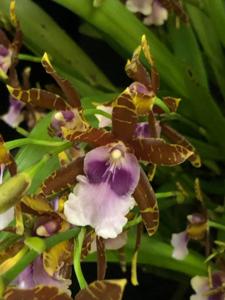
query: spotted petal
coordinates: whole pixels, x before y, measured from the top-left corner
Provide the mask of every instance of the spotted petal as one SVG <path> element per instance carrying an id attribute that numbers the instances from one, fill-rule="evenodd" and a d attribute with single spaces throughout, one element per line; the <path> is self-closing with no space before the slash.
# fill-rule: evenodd
<path id="1" fill-rule="evenodd" d="M 180 164 L 190 157 L 194 153 L 183 146 L 175 144 L 170 144 L 166 143 L 163 139 L 155 138 L 148 138 L 144 139 L 139 138 L 132 141 L 132 145 L 135 151 L 136 157 L 141 160 L 147 161 L 153 164 L 161 165 L 165 165 L 172 166 Z"/>
<path id="2" fill-rule="evenodd" d="M 83 289 L 76 295 L 75 300 L 108 300 L 106 299 L 115 300 L 122 300 L 123 294 L 124 289 L 126 284 L 126 280 L 125 279 L 122 279 L 118 280 L 100 280 L 92 282 L 86 289 Z"/>
<path id="3" fill-rule="evenodd" d="M 10 86 L 7 86 L 10 93 L 14 98 L 23 102 L 31 105 L 37 107 L 49 109 L 64 110 L 69 110 L 70 106 L 66 103 L 62 97 L 56 94 L 40 89 L 33 88 L 29 90 L 23 90 L 19 88 L 14 88 Z"/>
<path id="4" fill-rule="evenodd" d="M 142 217 L 144 224 L 149 235 L 153 235 L 157 230 L 159 223 L 159 212 L 156 197 L 152 188 L 143 170 L 141 169 L 139 182 L 136 188 L 134 193 L 134 197 L 139 207 Z"/>
<path id="5" fill-rule="evenodd" d="M 73 86 L 71 85 L 69 81 L 60 77 L 55 70 L 51 63 L 47 54 L 48 53 L 45 53 L 42 59 L 42 64 L 48 74 L 50 74 L 56 81 L 61 88 L 65 95 L 67 99 L 68 104 L 73 107 L 80 107 L 80 98 L 77 92 Z"/>
<path id="6" fill-rule="evenodd" d="M 175 130 L 169 126 L 165 125 L 166 124 L 161 124 L 161 126 L 163 133 L 170 141 L 183 146 L 193 152 L 193 153 L 188 159 L 191 163 L 192 165 L 196 167 L 200 167 L 201 165 L 201 161 L 200 157 L 197 152 L 193 145 L 183 136 L 180 134 Z"/>
<path id="7" fill-rule="evenodd" d="M 117 98 L 113 108 L 112 117 L 112 132 L 115 137 L 124 141 L 129 141 L 133 137 L 135 130 L 135 129 L 137 122 L 137 117 L 136 108 L 128 88 Z"/>

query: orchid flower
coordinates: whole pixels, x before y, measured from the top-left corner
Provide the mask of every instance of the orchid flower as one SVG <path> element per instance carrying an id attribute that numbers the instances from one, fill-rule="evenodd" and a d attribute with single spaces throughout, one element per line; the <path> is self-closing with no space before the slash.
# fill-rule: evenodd
<path id="1" fill-rule="evenodd" d="M 186 22 L 188 21 L 188 17 L 181 4 L 180 1 L 174 0 L 127 0 L 126 5 L 127 9 L 134 13 L 138 13 L 142 15 L 144 24 L 149 25 L 154 25 L 159 26 L 164 24 L 164 23 L 168 18 L 168 12 L 171 11 L 175 12 L 176 15 L 180 17 L 182 21 Z"/>
<path id="2" fill-rule="evenodd" d="M 187 247 L 189 240 L 201 240 L 205 238 L 205 236 L 207 229 L 207 219 L 203 215 L 197 213 L 187 216 L 187 218 L 189 223 L 185 231 L 179 232 L 181 233 L 176 233 L 172 234 L 171 243 L 174 248 L 172 255 L 172 257 L 178 260 L 183 260 L 188 254 L 188 249 Z"/>
<path id="3" fill-rule="evenodd" d="M 72 142 L 87 142 L 93 149 L 87 153 L 83 160 L 83 169 L 71 182 L 77 183 L 65 204 L 65 215 L 70 222 L 75 225 L 92 225 L 99 236 L 105 238 L 114 238 L 122 232 L 123 227 L 127 221 L 126 214 L 135 206 L 135 200 L 139 207 L 146 227 L 149 234 L 154 234 L 157 229 L 159 213 L 156 198 L 145 174 L 139 165 L 138 160 L 142 160 L 153 164 L 173 166 L 181 163 L 194 153 L 181 145 L 167 144 L 164 140 L 156 138 L 144 138 L 134 137 L 139 113 L 148 113 L 154 97 L 145 97 L 141 98 L 136 97 L 133 88 L 128 87 L 116 100 L 113 105 L 112 120 L 112 132 L 108 131 L 102 128 L 92 128 L 83 118 L 79 97 L 68 81 L 59 77 L 45 53 L 42 63 L 47 72 L 55 79 L 64 92 L 66 99 L 52 93 L 38 89 L 22 90 L 9 87 L 12 96 L 24 102 L 28 102 L 32 105 L 55 109 L 62 112 L 77 109 L 77 118 L 73 128 L 66 126 L 62 127 L 62 134 L 64 138 Z M 150 55 L 147 43 L 143 46 L 149 59 Z M 63 178 L 68 181 L 68 177 Z M 138 59 L 136 50 L 135 55 Z M 153 92 L 149 91 L 152 96 Z"/>
<path id="4" fill-rule="evenodd" d="M 210 283 L 209 278 L 201 276 L 196 276 L 191 279 L 191 285 L 194 290 L 197 293 L 190 297 L 190 300 L 223 300 L 225 296 L 224 286 L 225 278 L 225 273 L 220 271 L 219 272 L 215 272 L 212 274 L 211 283 L 212 281 L 212 286 L 210 286 Z"/>

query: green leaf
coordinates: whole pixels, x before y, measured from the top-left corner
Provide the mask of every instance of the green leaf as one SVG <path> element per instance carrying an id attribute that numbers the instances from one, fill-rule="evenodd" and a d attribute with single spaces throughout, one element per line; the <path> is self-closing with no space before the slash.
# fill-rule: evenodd
<path id="1" fill-rule="evenodd" d="M 28 0 L 21 0 L 16 2 L 16 12 L 21 25 L 22 30 L 24 37 L 24 41 L 27 47 L 38 56 L 42 56 L 44 52 L 47 52 L 51 57 L 54 64 L 61 69 L 66 70 L 67 73 L 93 86 L 101 86 L 109 90 L 114 90 L 113 86 L 106 77 L 88 56 L 83 51 L 56 23 L 48 14 L 32 1 Z M 5 18 L 9 13 L 9 0 L 0 0 L 0 11 Z"/>
<path id="2" fill-rule="evenodd" d="M 171 43 L 171 47 L 172 47 L 176 56 L 181 62 L 184 66 L 189 72 L 189 74 L 192 73 L 193 78 L 196 82 L 200 82 L 200 84 L 208 89 L 207 75 L 206 74 L 205 67 L 203 61 L 201 52 L 197 41 L 192 29 L 192 27 L 182 23 L 180 25 L 178 28 L 174 26 L 174 22 L 171 22 L 168 27 L 169 27 L 169 35 Z"/>
<path id="3" fill-rule="evenodd" d="M 219 145 L 225 150 L 225 140 L 220 137 L 224 135 L 225 119 L 213 99 L 208 90 L 200 85 L 197 85 L 190 77 L 187 70 L 156 36 L 145 26 L 117 0 L 105 0 L 100 8 L 93 8 L 91 0 L 83 0 L 82 2 L 77 0 L 66 0 L 62 1 L 56 0 L 52 0 L 74 12 L 101 31 L 103 32 L 105 38 L 111 45 L 115 44 L 127 54 L 127 57 L 130 57 L 135 48 L 140 44 L 141 36 L 145 33 L 149 41 L 156 64 L 163 82 L 180 97 L 181 95 L 184 99 L 181 105 L 181 113 L 188 116 L 207 130 L 209 134 L 210 141 Z"/>
<path id="4" fill-rule="evenodd" d="M 222 47 L 218 38 L 217 33 L 214 29 L 211 23 L 211 19 L 207 15 L 197 8 L 191 5 L 187 5 L 187 7 L 191 20 L 200 42 L 208 58 L 209 63 L 210 63 L 215 76 L 221 91 L 225 98 L 225 80 L 224 71 L 225 59 Z M 211 9 L 212 4 L 209 8 Z"/>

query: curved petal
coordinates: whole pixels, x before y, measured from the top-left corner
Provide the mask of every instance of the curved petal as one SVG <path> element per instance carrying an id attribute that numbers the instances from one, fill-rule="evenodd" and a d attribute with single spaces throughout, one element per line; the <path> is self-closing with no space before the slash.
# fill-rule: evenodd
<path id="1" fill-rule="evenodd" d="M 187 249 L 188 239 L 187 233 L 188 232 L 184 231 L 177 234 L 172 234 L 172 236 L 171 243 L 174 248 L 172 255 L 172 257 L 178 260 L 183 260 L 188 254 L 188 247 Z"/>
<path id="2" fill-rule="evenodd" d="M 133 198 L 129 194 L 122 197 L 117 195 L 116 193 L 111 190 L 110 185 L 106 182 L 98 184 L 91 184 L 85 176 L 78 176 L 79 183 L 75 188 L 73 193 L 69 194 L 69 198 L 64 207 L 64 213 L 70 223 L 75 225 L 82 226 L 91 225 L 95 230 L 97 235 L 106 239 L 109 238 L 114 238 L 122 232 L 123 227 L 127 221 L 126 215 L 133 207 L 135 203 Z"/>

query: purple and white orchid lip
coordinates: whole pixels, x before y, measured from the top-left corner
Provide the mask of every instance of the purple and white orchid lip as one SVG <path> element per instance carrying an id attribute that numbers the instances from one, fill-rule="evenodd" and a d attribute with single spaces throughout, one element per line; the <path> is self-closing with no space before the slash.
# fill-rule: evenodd
<path id="1" fill-rule="evenodd" d="M 190 300 L 224 300 L 225 294 L 223 291 L 215 290 L 219 288 L 224 284 L 225 280 L 225 273 L 220 271 L 212 273 L 212 287 L 210 287 L 209 278 L 201 276 L 196 276 L 191 279 L 191 285 L 193 289 L 196 293 L 190 297 Z"/>
<path id="2" fill-rule="evenodd" d="M 187 243 L 188 245 L 189 238 L 187 233 L 186 230 L 184 231 L 176 234 L 172 234 L 172 236 L 171 243 L 174 248 L 173 250 L 172 257 L 178 260 L 182 260 L 187 256 L 188 252 Z"/>
<path id="3" fill-rule="evenodd" d="M 69 222 L 75 225 L 82 226 L 90 225 L 94 228 L 98 236 L 105 238 L 114 238 L 122 232 L 123 227 L 127 221 L 126 215 L 135 204 L 133 197 L 131 196 L 135 189 L 138 183 L 140 174 L 140 168 L 137 160 L 135 156 L 127 151 L 126 147 L 123 143 L 119 142 L 99 147 L 92 150 L 86 155 L 84 162 L 84 171 L 86 176 L 77 176 L 78 183 L 73 192 L 69 196 L 69 200 L 65 203 L 64 212 Z"/>
<path id="4" fill-rule="evenodd" d="M 24 120 L 24 116 L 21 112 L 25 104 L 17 100 L 14 100 L 11 96 L 10 99 L 10 104 L 8 112 L 1 117 L 3 121 L 9 125 L 10 127 L 15 128 Z"/>
<path id="5" fill-rule="evenodd" d="M 19 276 L 11 283 L 21 289 L 31 289 L 38 285 L 53 286 L 55 286 L 63 290 L 69 294 L 70 295 L 69 285 L 71 284 L 71 281 L 67 279 L 58 279 L 50 276 L 44 269 L 42 256 L 40 256 L 30 265 L 21 273 L 20 272 Z"/>

